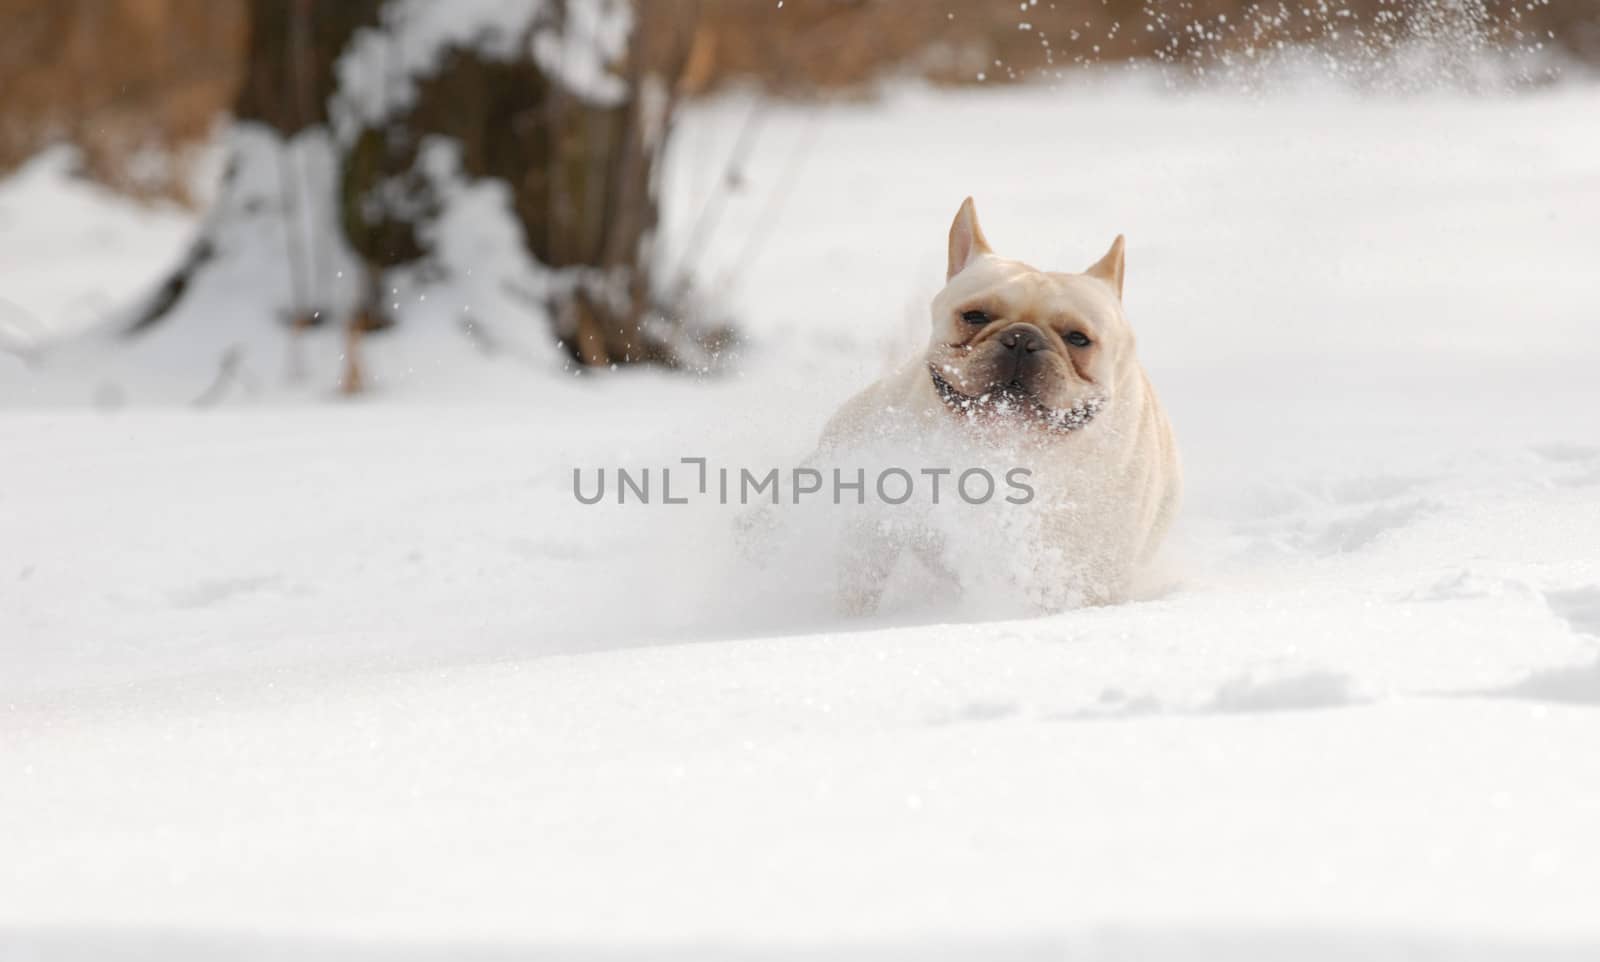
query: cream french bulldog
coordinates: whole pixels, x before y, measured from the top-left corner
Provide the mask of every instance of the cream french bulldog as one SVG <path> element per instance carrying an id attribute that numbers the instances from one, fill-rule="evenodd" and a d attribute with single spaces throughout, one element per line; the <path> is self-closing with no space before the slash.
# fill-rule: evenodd
<path id="1" fill-rule="evenodd" d="M 1081 274 L 1049 272 L 994 254 L 984 236 L 970 197 L 962 203 L 949 232 L 947 284 L 932 301 L 932 334 L 926 348 L 906 365 L 851 398 L 827 423 L 817 457 L 908 430 L 950 426 L 981 449 L 1028 451 L 1040 505 L 1030 521 L 1030 536 L 1047 546 L 1044 578 L 1072 578 L 1076 587 L 1068 604 L 1104 604 L 1125 598 L 1134 574 L 1155 552 L 1175 515 L 1180 493 L 1179 460 L 1169 423 L 1135 352 L 1135 338 L 1123 311 L 1124 239 L 1118 235 L 1107 254 Z M 873 611 L 896 558 L 908 545 L 876 536 L 866 525 L 839 576 L 843 605 L 854 613 Z M 992 559 L 946 557 L 943 566 L 991 563 Z"/>

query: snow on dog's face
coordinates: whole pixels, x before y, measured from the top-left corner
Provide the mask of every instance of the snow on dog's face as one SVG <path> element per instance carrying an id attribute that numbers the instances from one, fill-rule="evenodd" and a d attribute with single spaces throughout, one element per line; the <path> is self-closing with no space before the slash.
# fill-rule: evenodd
<path id="1" fill-rule="evenodd" d="M 1046 272 L 993 254 L 979 226 L 972 199 L 965 200 L 950 230 L 947 285 L 933 300 L 933 331 L 927 358 L 932 385 L 950 412 L 981 423 L 1002 422 L 1060 434 L 1087 428 L 1106 405 L 1113 402 L 1120 377 L 1134 366 L 1133 336 L 1122 312 L 1123 238 L 1118 236 L 1105 256 L 1082 274 Z"/>

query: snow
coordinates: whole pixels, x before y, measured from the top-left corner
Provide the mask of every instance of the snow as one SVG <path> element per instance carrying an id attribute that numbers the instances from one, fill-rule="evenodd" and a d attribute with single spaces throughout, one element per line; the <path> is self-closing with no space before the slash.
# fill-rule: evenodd
<path id="1" fill-rule="evenodd" d="M 547 74 L 559 78 L 565 87 L 579 97 L 596 104 L 618 104 L 627 98 L 627 83 L 613 71 L 626 55 L 633 26 L 633 10 L 624 0 L 581 0 L 565 7 L 561 22 L 552 26 L 546 25 L 534 34 L 532 49 L 536 61 Z"/>
<path id="2" fill-rule="evenodd" d="M 68 176 L 77 160 L 70 148 L 56 148 L 37 155 L 12 176 L 0 182 L 0 353 L 1 364 L 37 350 L 49 339 L 72 334 L 93 326 L 100 314 L 113 310 L 148 284 L 151 272 L 180 254 L 192 230 L 191 218 L 180 210 L 166 206 L 143 207 L 95 185 Z M 86 277 L 85 264 L 94 268 Z"/>
<path id="3" fill-rule="evenodd" d="M 708 380 L 648 371 L 578 379 L 541 354 L 486 358 L 449 318 L 459 305 L 404 304 L 417 336 L 372 337 L 373 395 L 334 403 L 331 379 L 258 371 L 258 389 L 196 412 L 178 337 L 153 373 L 77 347 L 43 351 L 32 365 L 0 362 L 0 957 L 583 958 L 1593 958 L 1600 943 L 1600 450 L 1593 362 L 1600 348 L 1600 89 L 1580 83 L 1512 96 L 1368 98 L 1317 90 L 1250 98 L 1109 84 L 962 93 L 895 90 L 879 103 L 768 108 L 756 150 L 708 248 L 687 257 L 750 334 L 737 374 Z M 906 595 L 876 618 L 849 621 L 831 612 L 823 544 L 801 538 L 759 571 L 738 550 L 732 506 L 577 504 L 571 469 L 675 464 L 684 456 L 761 469 L 796 465 L 837 403 L 923 334 L 921 313 L 942 275 L 945 228 L 969 192 L 997 249 L 1044 266 L 1080 269 L 1126 232 L 1129 313 L 1185 454 L 1188 500 L 1170 549 L 1137 602 L 1043 617 L 1009 617 L 974 597 Z M 134 212 L 40 167 L 0 186 L 4 299 L 52 322 L 74 295 L 58 262 L 71 249 L 79 284 L 126 296 L 181 248 L 171 214 Z M 665 242 L 684 243 L 746 119 L 747 100 L 694 106 L 673 148 Z M 768 190 L 790 185 L 775 223 Z"/>
<path id="4" fill-rule="evenodd" d="M 342 98 L 335 102 L 334 117 L 340 136 L 351 140 L 360 128 L 374 126 L 415 99 L 417 79 L 436 69 L 450 47 L 471 48 L 490 58 L 510 59 L 525 47 L 549 74 L 560 79 L 570 93 L 596 103 L 615 103 L 626 95 L 624 84 L 611 70 L 625 52 L 632 21 L 631 9 L 619 0 L 579 0 L 552 6 L 541 0 L 456 0 L 448 5 L 426 0 L 407 0 L 384 7 L 379 28 L 362 28 L 337 63 Z"/>
<path id="5" fill-rule="evenodd" d="M 125 204 L 91 201 L 83 213 L 52 221 L 63 209 L 52 198 L 95 194 L 69 177 L 70 158 L 62 157 L 43 190 L 28 194 L 24 183 L 8 187 L 23 230 L 60 250 L 75 250 L 100 232 L 121 231 L 103 279 L 83 293 L 81 263 L 68 270 L 50 260 L 41 269 L 62 274 L 58 286 L 29 283 L 17 292 L 35 299 L 26 304 L 0 305 L 0 347 L 7 343 L 7 317 L 36 318 L 15 335 L 42 376 L 0 380 L 0 402 L 47 407 L 95 398 L 102 407 L 323 398 L 338 384 L 347 342 L 344 321 L 360 302 L 366 269 L 338 231 L 334 206 L 307 200 L 336 195 L 334 155 L 326 130 L 309 129 L 285 141 L 260 123 L 239 123 L 222 138 L 232 182 L 205 216 L 209 245 L 205 267 L 186 286 L 176 309 L 161 316 L 135 339 L 124 335 L 182 255 L 196 225 L 171 211 L 128 211 Z M 435 395 L 482 390 L 466 373 L 490 354 L 500 362 L 488 370 L 512 385 L 527 383 L 530 370 L 554 372 L 561 354 L 542 307 L 547 285 L 574 279 L 538 266 L 526 252 L 503 185 L 464 179 L 456 144 L 434 139 L 424 145 L 417 166 L 439 208 L 420 228 L 433 256 L 383 273 L 387 304 L 410 324 L 407 338 L 367 338 L 361 349 L 367 384 L 380 392 L 421 372 Z M 95 312 L 71 325 L 49 323 L 75 286 L 103 320 L 94 330 Z M 318 324 L 291 336 L 293 318 L 302 313 L 313 314 Z M 21 234 L 1 241 L 26 254 Z M 109 216 L 103 228 L 94 203 L 105 203 Z M 87 328 L 81 339 L 50 336 Z M 297 185 L 285 194 L 286 172 Z M 148 231 L 150 247 L 137 246 Z"/>

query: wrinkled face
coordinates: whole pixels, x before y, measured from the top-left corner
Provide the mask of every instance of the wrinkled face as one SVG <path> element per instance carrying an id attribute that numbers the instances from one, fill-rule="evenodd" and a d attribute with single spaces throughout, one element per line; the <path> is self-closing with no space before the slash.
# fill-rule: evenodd
<path id="1" fill-rule="evenodd" d="M 1121 247 L 1115 246 L 1117 277 L 1044 272 L 981 250 L 952 263 L 952 277 L 933 303 L 933 332 L 927 357 L 930 377 L 938 394 L 953 413 L 980 422 L 997 422 L 1060 433 L 1084 430 L 1113 398 L 1119 373 L 1133 353 L 1132 335 L 1122 314 L 1119 294 Z"/>

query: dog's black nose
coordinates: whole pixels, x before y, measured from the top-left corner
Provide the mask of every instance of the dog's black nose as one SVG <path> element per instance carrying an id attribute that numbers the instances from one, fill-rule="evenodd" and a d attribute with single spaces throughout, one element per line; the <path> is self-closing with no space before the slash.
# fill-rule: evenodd
<path id="1" fill-rule="evenodd" d="M 1003 331 L 999 336 L 1000 342 L 1007 350 L 1019 355 L 1033 353 L 1045 349 L 1046 343 L 1042 331 L 1030 324 L 1017 324 Z"/>

